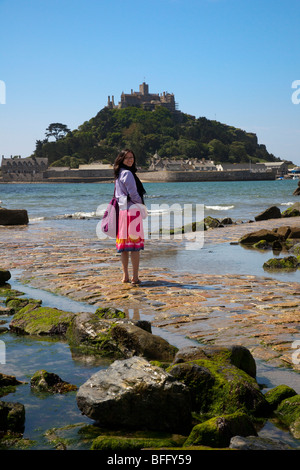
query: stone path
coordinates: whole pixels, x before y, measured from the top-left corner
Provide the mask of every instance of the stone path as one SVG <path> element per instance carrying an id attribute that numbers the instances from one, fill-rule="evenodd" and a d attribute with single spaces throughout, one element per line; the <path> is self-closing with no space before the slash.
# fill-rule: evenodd
<path id="1" fill-rule="evenodd" d="M 180 241 L 147 242 L 143 255 L 140 275 L 144 282 L 139 287 L 120 283 L 121 274 L 120 259 L 116 254 L 113 241 L 105 248 L 97 239 L 79 238 L 72 232 L 58 232 L 39 224 L 26 227 L 0 227 L 1 266 L 11 271 L 18 270 L 18 279 L 36 287 L 94 305 L 95 309 L 99 306 L 113 306 L 123 309 L 132 317 L 149 316 L 152 325 L 187 336 L 204 344 L 228 345 L 241 344 L 249 348 L 256 359 L 262 359 L 275 366 L 288 365 L 299 371 L 300 354 L 296 356 L 295 341 L 299 341 L 300 351 L 300 309 L 299 305 L 300 283 L 278 281 L 267 276 L 237 275 L 198 274 L 186 272 L 173 272 L 167 267 L 147 267 L 147 257 L 151 257 L 151 250 L 164 252 L 167 248 L 170 255 L 180 248 Z M 283 219 L 230 226 L 205 232 L 205 244 L 212 244 L 228 242 L 236 243 L 243 234 L 262 228 L 270 228 L 282 225 L 300 225 L 300 217 L 291 220 Z"/>

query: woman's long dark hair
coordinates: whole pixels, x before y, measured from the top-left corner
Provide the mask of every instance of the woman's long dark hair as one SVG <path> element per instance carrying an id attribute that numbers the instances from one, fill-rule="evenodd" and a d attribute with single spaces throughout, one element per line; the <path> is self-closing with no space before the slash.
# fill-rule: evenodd
<path id="1" fill-rule="evenodd" d="M 125 149 L 120 152 L 117 157 L 114 163 L 114 172 L 115 180 L 119 177 L 120 169 L 124 168 L 132 172 L 134 176 L 137 187 L 137 190 L 142 200 L 142 201 L 144 205 L 144 195 L 146 192 L 144 188 L 142 183 L 136 174 L 137 170 L 136 163 L 136 158 L 134 152 L 130 149 Z M 134 162 L 132 166 L 131 167 L 127 166 L 124 164 L 124 160 L 126 156 L 128 153 L 132 154 L 134 158 Z"/>
<path id="2" fill-rule="evenodd" d="M 124 164 L 124 160 L 127 154 L 130 153 L 132 154 L 134 158 L 134 162 L 132 166 L 130 167 L 131 171 L 135 174 L 137 170 L 136 165 L 136 159 L 135 155 L 133 151 L 129 149 L 124 149 L 126 150 L 122 150 L 118 155 L 114 163 L 114 175 L 116 180 L 119 176 L 120 168 L 124 167 L 129 168 L 125 165 Z"/>

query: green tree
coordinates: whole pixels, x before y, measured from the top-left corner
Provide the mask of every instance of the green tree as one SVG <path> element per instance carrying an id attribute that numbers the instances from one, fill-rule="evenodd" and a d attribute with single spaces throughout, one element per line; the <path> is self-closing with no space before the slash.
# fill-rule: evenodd
<path id="1" fill-rule="evenodd" d="M 45 134 L 47 138 L 52 137 L 54 137 L 56 141 L 66 136 L 66 134 L 70 131 L 65 124 L 57 123 L 53 123 L 48 126 L 48 127 Z"/>

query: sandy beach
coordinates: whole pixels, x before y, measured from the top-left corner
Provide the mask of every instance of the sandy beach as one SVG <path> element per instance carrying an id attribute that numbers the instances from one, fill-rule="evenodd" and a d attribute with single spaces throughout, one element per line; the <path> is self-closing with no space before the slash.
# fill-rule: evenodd
<path id="1" fill-rule="evenodd" d="M 255 359 L 263 360 L 273 367 L 288 366 L 299 372 L 300 366 L 293 361 L 293 342 L 299 340 L 299 305 L 300 283 L 274 279 L 267 275 L 263 276 L 231 274 L 199 274 L 191 272 L 174 272 L 167 266 L 153 267 L 153 257 L 167 251 L 169 256 L 181 249 L 182 240 L 147 241 L 145 250 L 142 254 L 140 276 L 143 282 L 139 287 L 121 283 L 121 266 L 112 241 L 108 248 L 102 246 L 99 240 L 79 237 L 73 232 L 54 231 L 49 227 L 33 224 L 26 227 L 0 227 L 1 266 L 10 270 L 13 278 L 28 285 L 96 306 L 112 306 L 125 310 L 130 317 L 138 318 L 146 316 L 154 326 L 198 341 L 203 344 L 227 345 L 240 344 L 250 349 Z M 300 221 L 299 217 L 290 220 L 280 219 L 240 224 L 205 231 L 205 245 L 236 243 L 242 235 L 264 227 L 269 229 L 283 225 L 298 225 Z M 152 259 L 151 267 L 146 264 L 148 259 Z"/>

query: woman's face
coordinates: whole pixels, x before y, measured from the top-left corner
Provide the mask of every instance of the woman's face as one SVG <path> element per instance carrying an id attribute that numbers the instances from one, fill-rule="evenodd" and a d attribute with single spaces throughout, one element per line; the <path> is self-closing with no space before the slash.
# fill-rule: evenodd
<path id="1" fill-rule="evenodd" d="M 125 157 L 123 161 L 125 165 L 131 167 L 134 163 L 134 157 L 132 153 L 130 152 L 128 152 Z"/>

